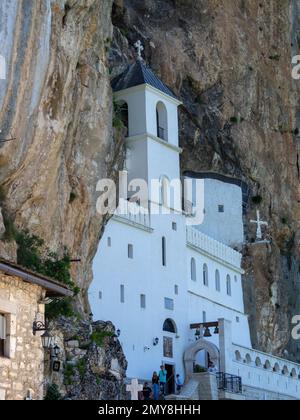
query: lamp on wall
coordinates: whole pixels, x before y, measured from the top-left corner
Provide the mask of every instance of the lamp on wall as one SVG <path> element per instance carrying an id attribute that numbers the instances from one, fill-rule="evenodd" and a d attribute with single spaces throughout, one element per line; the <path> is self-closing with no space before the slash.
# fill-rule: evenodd
<path id="1" fill-rule="evenodd" d="M 52 349 L 54 341 L 54 337 L 46 330 L 44 334 L 41 337 L 43 347 L 45 350 L 49 350 Z"/>
<path id="2" fill-rule="evenodd" d="M 54 354 L 56 358 L 60 352 L 60 348 L 56 345 L 54 348 L 54 338 L 49 332 L 47 324 L 40 321 L 35 321 L 33 324 L 33 334 L 35 337 L 37 332 L 44 332 L 44 333 L 41 337 L 42 343 L 44 350 L 51 350 L 51 355 Z"/>
<path id="3" fill-rule="evenodd" d="M 153 339 L 153 346 L 157 346 L 159 343 L 159 338 L 157 337 Z"/>

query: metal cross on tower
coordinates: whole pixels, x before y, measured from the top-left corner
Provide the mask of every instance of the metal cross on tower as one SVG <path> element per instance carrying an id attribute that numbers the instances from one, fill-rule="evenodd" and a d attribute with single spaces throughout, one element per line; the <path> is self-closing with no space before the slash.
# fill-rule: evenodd
<path id="1" fill-rule="evenodd" d="M 142 53 L 144 50 L 144 46 L 142 44 L 140 40 L 138 40 L 134 45 L 137 50 L 138 58 L 140 60 L 142 60 Z"/>

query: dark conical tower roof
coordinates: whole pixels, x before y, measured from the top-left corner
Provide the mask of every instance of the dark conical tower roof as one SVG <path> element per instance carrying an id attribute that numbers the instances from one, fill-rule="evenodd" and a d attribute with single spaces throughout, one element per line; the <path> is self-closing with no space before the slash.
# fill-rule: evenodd
<path id="1" fill-rule="evenodd" d="M 137 86 L 147 84 L 176 99 L 177 99 L 175 95 L 155 74 L 149 67 L 144 64 L 142 60 L 138 60 L 128 67 L 125 72 L 113 79 L 112 83 L 112 87 L 115 92 L 123 90 Z"/>

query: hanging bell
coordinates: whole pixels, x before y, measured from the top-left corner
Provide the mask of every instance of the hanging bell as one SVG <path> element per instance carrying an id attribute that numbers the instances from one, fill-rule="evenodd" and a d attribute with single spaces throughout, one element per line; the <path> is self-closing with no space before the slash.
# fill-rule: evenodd
<path id="1" fill-rule="evenodd" d="M 204 337 L 208 338 L 213 336 L 211 334 L 210 332 L 210 329 L 207 327 L 205 330 Z"/>

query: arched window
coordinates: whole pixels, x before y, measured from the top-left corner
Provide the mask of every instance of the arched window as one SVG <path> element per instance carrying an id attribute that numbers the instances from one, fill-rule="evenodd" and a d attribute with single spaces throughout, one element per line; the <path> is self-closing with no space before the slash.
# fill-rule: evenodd
<path id="1" fill-rule="evenodd" d="M 279 373 L 280 371 L 280 367 L 278 363 L 275 363 L 273 370 L 275 372 Z"/>
<path id="2" fill-rule="evenodd" d="M 163 102 L 159 102 L 157 105 L 156 109 L 157 121 L 157 137 L 166 141 L 168 141 L 168 119 L 167 110 Z"/>
<path id="3" fill-rule="evenodd" d="M 230 296 L 232 295 L 231 284 L 231 279 L 230 275 L 227 275 L 226 281 L 226 285 L 227 295 Z"/>
<path id="4" fill-rule="evenodd" d="M 208 268 L 206 264 L 204 264 L 203 267 L 203 282 L 204 286 L 207 286 L 208 288 L 209 284 L 208 273 Z"/>
<path id="5" fill-rule="evenodd" d="M 293 368 L 290 375 L 292 378 L 296 378 L 297 377 L 297 373 L 295 368 Z"/>
<path id="6" fill-rule="evenodd" d="M 245 359 L 245 363 L 250 364 L 252 363 L 252 360 L 250 355 L 248 354 L 246 354 Z"/>
<path id="7" fill-rule="evenodd" d="M 165 207 L 170 207 L 170 182 L 167 176 L 162 176 L 160 182 L 160 204 Z"/>
<path id="8" fill-rule="evenodd" d="M 196 281 L 197 281 L 196 265 L 196 262 L 194 258 L 192 258 L 191 261 L 191 280 Z"/>
<path id="9" fill-rule="evenodd" d="M 257 367 L 262 367 L 262 363 L 259 357 L 257 357 L 255 361 L 256 368 Z"/>
<path id="10" fill-rule="evenodd" d="M 167 265 L 166 254 L 166 239 L 164 236 L 162 239 L 162 265 L 165 267 Z"/>
<path id="11" fill-rule="evenodd" d="M 163 330 L 164 332 L 175 333 L 173 334 L 177 333 L 177 328 L 175 322 L 171 319 L 166 319 L 163 325 Z"/>
<path id="12" fill-rule="evenodd" d="M 241 355 L 239 351 L 236 351 L 235 354 L 235 358 L 237 361 L 241 361 L 242 359 Z"/>
<path id="13" fill-rule="evenodd" d="M 221 290 L 220 275 L 219 270 L 216 270 L 215 275 L 215 283 L 216 291 L 220 292 Z"/>

